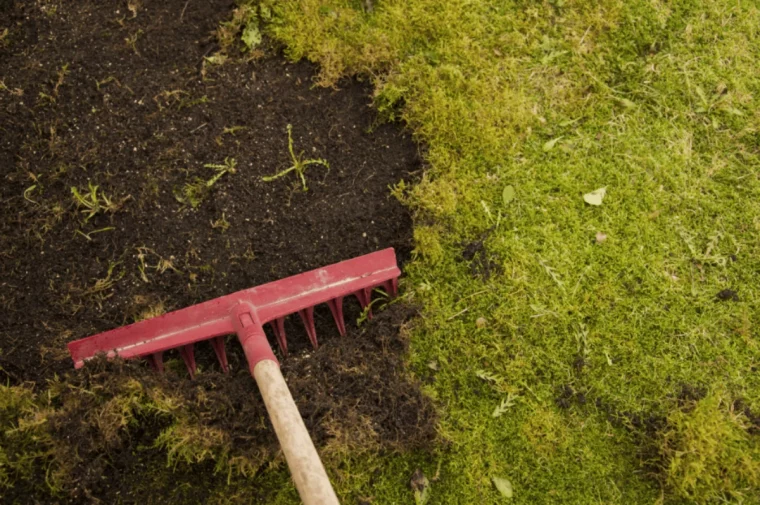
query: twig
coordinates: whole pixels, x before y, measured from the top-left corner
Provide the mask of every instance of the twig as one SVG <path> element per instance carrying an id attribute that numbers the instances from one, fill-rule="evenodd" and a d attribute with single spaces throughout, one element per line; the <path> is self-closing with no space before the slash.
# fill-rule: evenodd
<path id="1" fill-rule="evenodd" d="M 187 7 L 190 2 L 190 0 L 187 0 L 185 3 L 183 8 L 181 12 L 180 18 L 179 18 L 181 22 L 183 19 L 183 17 Z"/>
<path id="2" fill-rule="evenodd" d="M 465 313 L 469 310 L 469 307 L 447 318 L 447 321 L 450 321 L 459 316 Z"/>

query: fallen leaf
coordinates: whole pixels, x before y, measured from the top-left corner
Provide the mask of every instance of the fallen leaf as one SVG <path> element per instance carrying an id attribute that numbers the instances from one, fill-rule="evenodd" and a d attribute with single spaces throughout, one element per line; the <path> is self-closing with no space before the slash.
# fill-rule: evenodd
<path id="1" fill-rule="evenodd" d="M 503 199 L 504 206 L 508 204 L 514 199 L 515 195 L 515 190 L 513 186 L 509 185 L 504 188 L 502 195 Z"/>
<path id="2" fill-rule="evenodd" d="M 553 149 L 557 143 L 557 142 L 563 138 L 563 136 L 562 136 L 555 138 L 548 141 L 543 145 L 543 152 L 547 152 Z"/>
<path id="3" fill-rule="evenodd" d="M 629 108 L 633 108 L 637 105 L 634 102 L 628 99 L 618 97 L 617 99 L 624 107 Z"/>
<path id="4" fill-rule="evenodd" d="M 607 240 L 607 235 L 601 232 L 597 232 L 596 235 L 596 241 L 597 243 L 601 243 Z"/>
<path id="5" fill-rule="evenodd" d="M 438 363 L 435 361 L 430 361 L 427 366 L 432 370 L 437 371 L 439 368 Z"/>
<path id="6" fill-rule="evenodd" d="M 410 485 L 413 491 L 416 505 L 424 505 L 429 499 L 429 480 L 425 476 L 421 469 L 416 469 L 411 478 Z"/>
<path id="7" fill-rule="evenodd" d="M 511 499 L 513 496 L 513 490 L 511 482 L 508 479 L 494 476 L 492 479 L 493 482 L 498 491 L 506 498 Z"/>
<path id="8" fill-rule="evenodd" d="M 606 194 L 606 187 L 602 187 L 591 192 L 583 195 L 583 198 L 586 203 L 596 206 L 600 206 Z"/>
<path id="9" fill-rule="evenodd" d="M 483 317 L 479 317 L 476 321 L 476 327 L 478 328 L 482 328 L 486 326 L 487 322 L 485 318 Z"/>

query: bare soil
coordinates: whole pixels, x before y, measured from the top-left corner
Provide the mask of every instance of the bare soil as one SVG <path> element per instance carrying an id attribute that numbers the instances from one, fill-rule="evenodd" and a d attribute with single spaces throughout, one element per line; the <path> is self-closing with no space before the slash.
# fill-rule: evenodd
<path id="1" fill-rule="evenodd" d="M 221 373 L 210 349 L 198 349 L 200 373 L 195 382 L 172 372 L 153 378 L 144 366 L 104 364 L 74 373 L 64 345 L 69 341 L 125 324 L 155 312 L 176 309 L 242 289 L 390 246 L 395 247 L 402 263 L 410 254 L 411 220 L 405 208 L 389 195 L 389 187 L 420 172 L 418 147 L 400 126 L 377 121 L 368 84 L 348 79 L 333 90 L 313 87 L 314 66 L 287 62 L 276 47 L 264 46 L 250 54 L 226 47 L 229 58 L 222 66 L 207 61 L 221 50 L 215 31 L 236 6 L 231 0 L 111 2 L 16 2 L 3 0 L 0 7 L 0 67 L 0 378 L 12 384 L 33 382 L 42 387 L 52 376 L 64 376 L 74 385 L 106 387 L 110 376 L 130 377 L 186 396 L 190 403 L 201 390 L 213 399 L 199 413 L 199 422 L 222 428 L 244 441 L 243 449 L 274 453 L 276 444 L 268 424 L 248 422 L 263 417 L 261 402 L 232 339 L 227 345 L 233 370 L 229 377 Z M 380 449 L 402 450 L 423 447 L 434 435 L 434 411 L 403 367 L 405 340 L 399 332 L 411 309 L 396 304 L 360 329 L 351 323 L 348 338 L 339 338 L 325 306 L 316 309 L 321 348 L 313 353 L 299 324 L 287 321 L 291 356 L 282 363 L 285 374 L 317 444 L 324 448 L 356 423 L 370 427 L 368 443 Z M 79 468 L 75 501 L 149 502 L 150 489 L 139 496 L 136 483 L 147 467 L 144 459 L 164 457 L 160 452 L 136 450 L 161 427 L 144 426 L 109 451 L 85 441 L 96 434 L 80 434 L 82 450 L 95 464 Z M 329 168 L 311 165 L 306 172 L 307 192 L 293 173 L 269 183 L 261 179 L 291 166 L 286 125 L 291 125 L 296 154 L 328 160 Z M 226 160 L 236 166 L 205 191 L 197 207 L 177 199 L 189 183 L 210 180 L 217 172 L 207 164 L 224 165 Z M 174 478 L 168 487 L 207 479 L 208 468 L 201 465 Z M 93 477 L 110 473 L 129 478 L 115 491 Z M 78 434 L 75 421 L 57 420 L 57 433 Z M 96 185 L 97 204 L 88 206 L 75 196 L 74 190 L 88 202 Z M 358 305 L 347 310 L 349 323 L 359 316 Z"/>

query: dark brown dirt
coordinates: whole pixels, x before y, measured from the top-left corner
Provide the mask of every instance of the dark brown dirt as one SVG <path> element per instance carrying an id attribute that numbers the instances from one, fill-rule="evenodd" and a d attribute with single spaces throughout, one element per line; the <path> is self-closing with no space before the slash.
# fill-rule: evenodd
<path id="1" fill-rule="evenodd" d="M 221 67 L 204 59 L 221 51 L 215 31 L 234 9 L 233 0 L 109 2 L 17 2 L 1 0 L 0 9 L 0 61 L 0 291 L 0 378 L 13 384 L 32 381 L 42 387 L 57 374 L 73 385 L 102 389 L 134 377 L 145 387 L 162 388 L 196 406 L 197 424 L 225 430 L 241 453 L 273 454 L 277 445 L 237 346 L 228 345 L 233 374 L 221 375 L 209 349 L 197 351 L 201 372 L 195 382 L 173 372 L 158 378 L 140 364 L 101 364 L 86 372 L 74 372 L 64 346 L 69 341 L 131 322 L 151 312 L 174 309 L 393 245 L 402 262 L 411 250 L 411 220 L 406 210 L 390 196 L 387 188 L 421 169 L 416 145 L 397 125 L 378 123 L 366 84 L 348 79 L 336 89 L 313 88 L 314 67 L 306 63 L 287 63 L 272 46 L 245 55 L 236 47 L 224 49 L 230 57 Z M 398 450 L 423 446 L 433 437 L 434 415 L 430 403 L 403 371 L 404 342 L 398 331 L 409 310 L 395 305 L 374 321 L 340 339 L 324 306 L 316 309 L 321 348 L 311 353 L 305 333 L 288 320 L 290 356 L 282 368 L 316 442 L 327 454 L 352 447 Z M 77 467 L 74 501 L 151 502 L 149 489 L 141 496 L 136 483 L 165 452 L 143 447 L 164 427 L 149 420 L 126 431 L 110 446 L 84 422 L 87 403 L 71 405 L 50 426 L 85 456 Z M 312 165 L 306 172 L 308 191 L 302 191 L 295 173 L 268 183 L 261 179 L 291 166 L 286 125 L 291 124 L 296 154 L 328 160 L 330 169 Z M 215 172 L 205 164 L 224 164 L 226 159 L 236 161 L 236 172 L 223 175 L 195 208 L 175 198 L 189 182 L 211 179 Z M 164 491 L 208 480 L 208 463 L 173 477 Z M 100 207 L 93 213 L 73 196 L 73 188 L 83 195 L 97 185 Z M 116 490 L 104 484 L 103 474 L 126 479 Z M 349 324 L 358 317 L 358 307 L 347 308 Z"/>
<path id="2" fill-rule="evenodd" d="M 490 228 L 482 233 L 479 238 L 471 242 L 462 244 L 462 248 L 461 259 L 469 263 L 471 275 L 475 278 L 479 278 L 484 280 L 488 280 L 492 274 L 500 275 L 503 269 L 490 252 L 486 245 L 486 241 L 494 228 Z"/>
<path id="3" fill-rule="evenodd" d="M 204 58 L 219 49 L 213 33 L 220 21 L 230 17 L 231 1 L 189 2 L 180 21 L 185 0 L 141 3 L 134 19 L 125 2 L 19 3 L 4 13 L 4 25 L 10 28 L 2 58 L 2 77 L 7 90 L 0 92 L 0 123 L 2 127 L 0 205 L 0 305 L 3 311 L 1 365 L 14 381 L 38 380 L 60 370 L 57 361 L 45 360 L 68 341 L 133 321 L 142 311 L 160 304 L 166 311 L 393 245 L 403 259 L 410 248 L 410 220 L 405 209 L 388 195 L 388 188 L 420 167 L 415 143 L 395 125 L 382 124 L 367 132 L 376 120 L 366 85 L 346 81 L 339 90 L 312 88 L 313 67 L 305 63 L 289 64 L 270 52 L 249 61 L 231 61 L 220 67 L 203 66 Z M 177 201 L 173 193 L 198 177 L 208 181 L 215 173 L 203 164 L 223 164 L 226 157 L 237 161 L 237 171 L 223 176 L 196 210 Z M 309 189 L 303 192 L 295 174 L 268 183 L 261 180 L 290 166 L 285 125 L 292 124 L 296 152 L 330 161 L 330 170 L 311 165 L 306 173 Z M 85 194 L 90 182 L 120 208 L 88 217 L 72 197 L 72 187 Z M 124 41 L 139 32 L 134 48 Z M 58 72 L 68 65 L 60 86 Z"/>

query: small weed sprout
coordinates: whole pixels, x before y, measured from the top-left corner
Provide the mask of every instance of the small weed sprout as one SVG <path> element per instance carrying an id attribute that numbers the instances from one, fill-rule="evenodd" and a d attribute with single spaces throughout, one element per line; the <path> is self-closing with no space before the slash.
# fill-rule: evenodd
<path id="1" fill-rule="evenodd" d="M 95 230 L 85 233 L 80 230 L 76 230 L 76 233 L 84 237 L 87 241 L 92 241 L 92 235 L 103 232 L 116 230 L 115 229 L 115 227 L 106 227 L 99 229 Z"/>
<path id="2" fill-rule="evenodd" d="M 71 187 L 72 196 L 77 206 L 85 215 L 85 223 L 96 215 L 102 213 L 114 213 L 120 209 L 124 202 L 132 197 L 128 196 L 119 202 L 115 202 L 104 193 L 98 191 L 99 186 L 94 184 L 90 181 L 86 192 L 81 193 L 77 187 Z"/>
<path id="3" fill-rule="evenodd" d="M 53 96 L 57 99 L 59 93 L 59 89 L 64 82 L 65 78 L 68 73 L 68 64 L 64 64 L 61 68 L 57 73 L 57 79 L 53 91 Z"/>
<path id="4" fill-rule="evenodd" d="M 132 15 L 132 19 L 136 18 L 139 10 L 141 6 L 141 4 L 140 0 L 128 0 L 127 5 L 128 10 L 130 11 Z"/>
<path id="5" fill-rule="evenodd" d="M 236 173 L 236 160 L 233 158 L 225 158 L 224 164 L 205 164 L 203 168 L 210 168 L 216 171 L 214 176 L 207 180 L 196 177 L 190 182 L 185 184 L 181 189 L 175 190 L 174 195 L 177 200 L 183 204 L 189 205 L 193 208 L 197 208 L 209 194 L 213 187 L 219 180 L 223 176 L 227 173 Z"/>
<path id="6" fill-rule="evenodd" d="M 248 128 L 249 127 L 238 125 L 234 125 L 230 127 L 224 127 L 223 130 L 222 135 L 227 134 L 233 135 L 233 136 L 239 131 L 247 130 Z"/>
<path id="7" fill-rule="evenodd" d="M 139 269 L 140 277 L 145 283 L 150 283 L 147 273 L 148 268 L 160 274 L 170 270 L 177 273 L 181 273 L 174 265 L 175 257 L 171 256 L 167 259 L 163 258 L 153 250 L 144 246 L 142 247 L 137 247 L 138 271 Z M 148 264 L 147 260 L 150 254 L 157 257 L 156 264 Z"/>
<path id="8" fill-rule="evenodd" d="M 23 193 L 24 199 L 37 206 L 38 202 L 32 199 L 31 196 L 33 192 L 37 191 L 42 194 L 43 187 L 39 180 L 40 175 L 36 175 L 30 172 L 28 174 L 33 183 L 31 186 L 27 187 Z"/>
<path id="9" fill-rule="evenodd" d="M 237 131 L 243 131 L 249 128 L 244 126 L 239 126 L 235 125 L 237 126 L 224 127 L 222 132 L 215 139 L 215 141 L 220 147 L 224 145 L 223 139 L 224 135 L 228 135 L 235 136 Z"/>
<path id="10" fill-rule="evenodd" d="M 101 310 L 103 303 L 113 295 L 113 289 L 116 283 L 122 279 L 127 272 L 122 269 L 115 273 L 116 267 L 120 266 L 120 262 L 116 262 L 110 261 L 108 267 L 107 272 L 105 277 L 94 280 L 94 284 L 81 290 L 82 297 L 90 300 L 96 304 Z"/>
<path id="11" fill-rule="evenodd" d="M 178 110 L 184 110 L 182 109 L 193 107 L 197 105 L 209 103 L 210 99 L 205 95 L 201 97 L 196 99 L 180 99 L 178 106 Z"/>
<path id="12" fill-rule="evenodd" d="M 97 91 L 101 91 L 101 88 L 108 84 L 112 82 L 115 82 L 118 87 L 121 88 L 122 86 L 119 80 L 113 76 L 110 76 L 100 81 L 96 80 L 95 82 Z"/>
<path id="13" fill-rule="evenodd" d="M 124 39 L 127 46 L 130 47 L 135 54 L 141 55 L 136 46 L 138 40 L 140 36 L 144 33 L 142 29 L 138 29 L 134 34 Z"/>
<path id="14" fill-rule="evenodd" d="M 381 295 L 381 297 L 371 301 L 366 307 L 364 307 L 356 322 L 358 327 L 360 326 L 369 319 L 370 311 L 372 310 L 372 306 L 377 303 L 381 303 L 381 308 L 385 306 L 384 302 L 388 302 L 390 298 L 386 292 L 380 289 L 375 290 Z"/>
<path id="15" fill-rule="evenodd" d="M 39 92 L 40 101 L 47 100 L 51 104 L 56 104 L 59 94 L 59 89 L 64 84 L 65 78 L 68 73 L 68 64 L 64 64 L 61 68 L 56 74 L 57 78 L 53 86 L 51 94 L 48 94 L 43 92 Z"/>
<path id="16" fill-rule="evenodd" d="M 226 218 L 225 212 L 219 219 L 211 221 L 211 225 L 212 229 L 219 229 L 223 233 L 227 231 L 231 226 L 229 222 Z"/>
<path id="17" fill-rule="evenodd" d="M 317 164 L 325 167 L 329 170 L 329 163 L 323 159 L 303 159 L 303 151 L 297 155 L 294 153 L 292 134 L 292 124 L 287 124 L 288 142 L 288 148 L 293 164 L 292 166 L 278 173 L 271 176 L 262 177 L 262 181 L 269 182 L 284 176 L 294 170 L 301 180 L 303 191 L 308 191 L 305 176 L 305 172 L 308 166 Z"/>

